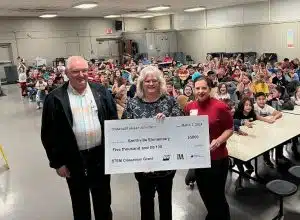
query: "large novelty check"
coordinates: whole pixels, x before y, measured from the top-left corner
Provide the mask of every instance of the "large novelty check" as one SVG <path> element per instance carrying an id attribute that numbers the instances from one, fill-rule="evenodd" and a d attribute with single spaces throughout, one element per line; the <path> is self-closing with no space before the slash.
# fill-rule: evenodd
<path id="1" fill-rule="evenodd" d="M 162 121 L 158 121 L 152 118 L 105 121 L 105 173 L 107 174 L 160 171 L 167 170 L 171 170 L 197 168 L 209 168 L 211 162 L 209 146 L 209 139 L 208 116 L 191 116 L 187 117 L 169 117 Z"/>

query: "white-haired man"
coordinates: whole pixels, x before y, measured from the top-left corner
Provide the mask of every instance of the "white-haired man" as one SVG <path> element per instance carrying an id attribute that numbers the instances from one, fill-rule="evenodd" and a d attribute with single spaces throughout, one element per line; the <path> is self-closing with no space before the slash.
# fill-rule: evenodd
<path id="1" fill-rule="evenodd" d="M 90 192 L 91 192 L 96 220 L 112 220 L 111 202 L 110 176 L 104 174 L 104 120 L 109 120 L 118 118 L 115 104 L 110 92 L 100 85 L 91 83 L 88 83 L 88 62 L 81 57 L 77 56 L 68 58 L 66 71 L 69 79 L 64 85 L 54 90 L 48 94 L 45 100 L 42 119 L 41 138 L 52 168 L 56 169 L 57 174 L 61 177 L 66 178 L 71 196 L 73 210 L 74 220 L 91 220 Z"/>

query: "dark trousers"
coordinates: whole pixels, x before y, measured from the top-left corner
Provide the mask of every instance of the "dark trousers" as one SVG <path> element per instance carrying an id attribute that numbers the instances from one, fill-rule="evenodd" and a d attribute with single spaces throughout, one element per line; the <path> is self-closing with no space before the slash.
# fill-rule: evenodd
<path id="1" fill-rule="evenodd" d="M 203 201 L 207 209 L 208 213 L 205 220 L 230 220 L 230 215 L 229 206 L 226 199 L 225 192 L 225 187 L 228 171 L 229 164 L 229 160 L 227 157 L 226 159 L 216 160 L 212 160 L 211 168 L 203 169 L 196 169 L 196 180 L 199 191 Z"/>
<path id="2" fill-rule="evenodd" d="M 73 210 L 74 220 L 91 220 L 91 215 L 90 192 L 92 197 L 94 212 L 96 220 L 112 220 L 111 200 L 110 175 L 104 175 L 104 164 L 103 160 L 99 160 L 99 155 L 94 151 L 89 152 L 83 152 L 82 157 L 84 161 L 85 167 L 86 170 L 71 170 L 71 178 L 68 178 L 67 181 L 71 197 Z"/>
<path id="3" fill-rule="evenodd" d="M 252 170 L 253 172 L 254 168 L 251 163 L 251 161 L 245 162 L 243 162 L 239 160 L 234 159 L 236 160 L 234 160 L 237 167 L 239 171 L 239 172 L 244 173 L 244 169 L 243 165 L 245 165 L 248 170 Z"/>
<path id="4" fill-rule="evenodd" d="M 159 204 L 160 220 L 172 220 L 172 190 L 173 180 L 175 173 L 168 175 L 164 177 L 150 177 L 142 173 L 136 173 L 135 176 L 138 182 L 140 194 L 141 219 L 142 220 L 155 220 L 154 205 L 154 198 L 157 190 Z"/>
<path id="5" fill-rule="evenodd" d="M 294 155 L 299 155 L 298 149 L 297 145 L 299 144 L 298 138 L 299 136 L 295 137 L 292 139 L 292 151 Z"/>
<path id="6" fill-rule="evenodd" d="M 185 178 L 185 184 L 188 185 L 191 183 L 195 183 L 196 179 L 195 174 L 195 170 L 193 169 L 189 169 L 187 174 Z"/>
<path id="7" fill-rule="evenodd" d="M 263 158 L 265 162 L 270 162 L 271 161 L 270 156 L 270 154 L 268 150 L 267 153 L 266 151 L 263 155 Z"/>
<path id="8" fill-rule="evenodd" d="M 283 155 L 283 151 L 284 145 L 288 143 L 289 142 L 285 142 L 284 144 L 277 146 L 276 151 L 276 155 L 277 159 L 278 159 L 285 157 Z M 294 155 L 295 155 L 299 154 L 297 147 L 298 143 L 298 136 L 293 138 L 292 139 L 292 146 L 291 148 Z"/>
<path id="9" fill-rule="evenodd" d="M 21 94 L 23 97 L 27 95 L 27 86 L 26 82 L 21 82 L 23 83 L 20 83 L 21 90 Z"/>
<path id="10" fill-rule="evenodd" d="M 283 152 L 284 144 L 277 146 L 276 149 L 276 159 L 279 159 L 284 157 L 283 154 Z"/>

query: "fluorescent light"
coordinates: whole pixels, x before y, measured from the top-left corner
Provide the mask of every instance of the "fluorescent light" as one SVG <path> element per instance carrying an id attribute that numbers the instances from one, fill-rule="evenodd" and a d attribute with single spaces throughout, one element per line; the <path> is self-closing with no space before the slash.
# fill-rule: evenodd
<path id="1" fill-rule="evenodd" d="M 104 16 L 104 18 L 118 18 L 122 16 L 119 15 L 107 15 L 109 16 Z"/>
<path id="2" fill-rule="evenodd" d="M 147 10 L 152 11 L 159 11 L 166 10 L 170 8 L 170 6 L 155 6 L 157 7 L 152 7 L 147 9 Z"/>
<path id="3" fill-rule="evenodd" d="M 155 16 L 149 15 L 144 15 L 146 16 L 142 16 L 139 18 L 153 18 Z"/>
<path id="4" fill-rule="evenodd" d="M 184 10 L 186 12 L 193 12 L 202 11 L 206 9 L 205 7 L 197 7 L 193 8 L 189 8 Z"/>
<path id="5" fill-rule="evenodd" d="M 98 6 L 98 4 L 96 3 L 83 3 L 73 6 L 73 8 L 82 9 L 90 9 Z"/>
<path id="6" fill-rule="evenodd" d="M 58 16 L 55 14 L 43 14 L 45 15 L 41 15 L 38 17 L 43 18 L 53 18 Z"/>
<path id="7" fill-rule="evenodd" d="M 143 14 L 139 13 L 129 13 L 127 14 L 122 14 L 121 17 L 128 18 L 137 18 L 141 16 L 143 16 Z"/>

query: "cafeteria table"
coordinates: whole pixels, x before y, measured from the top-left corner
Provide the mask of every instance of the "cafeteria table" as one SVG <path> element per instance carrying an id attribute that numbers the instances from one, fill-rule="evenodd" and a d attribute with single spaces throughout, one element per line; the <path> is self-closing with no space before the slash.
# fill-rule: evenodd
<path id="1" fill-rule="evenodd" d="M 242 130 L 248 133 L 248 136 L 243 136 L 235 134 L 228 140 L 227 145 L 228 150 L 230 158 L 236 159 L 243 162 L 247 162 L 253 160 L 255 164 L 255 177 L 250 176 L 233 169 L 231 170 L 237 173 L 241 176 L 243 176 L 261 183 L 265 183 L 263 179 L 258 174 L 258 157 L 282 144 L 283 144 L 300 134 L 300 128 L 297 126 L 300 122 L 300 118 L 298 115 L 286 113 L 283 113 L 283 117 L 279 119 L 273 124 L 269 124 L 265 122 L 259 121 L 254 122 L 253 128 L 249 128 L 244 126 L 241 127 Z M 241 177 L 240 180 L 241 185 Z"/>
<path id="2" fill-rule="evenodd" d="M 300 115 L 300 106 L 295 105 L 294 108 L 294 110 L 282 110 L 282 112 L 295 115 Z"/>

